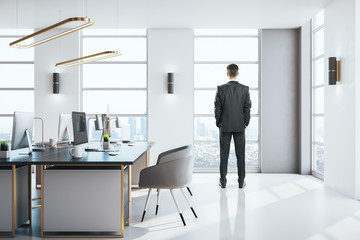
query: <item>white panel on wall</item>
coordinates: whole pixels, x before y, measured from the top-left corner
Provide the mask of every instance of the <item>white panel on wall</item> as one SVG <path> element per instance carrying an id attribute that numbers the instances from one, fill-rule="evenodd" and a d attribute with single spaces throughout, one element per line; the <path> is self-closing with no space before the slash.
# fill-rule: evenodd
<path id="1" fill-rule="evenodd" d="M 262 31 L 262 166 L 261 171 L 265 173 L 298 173 L 299 149 L 299 140 L 298 136 L 299 132 L 299 79 L 298 70 L 299 66 L 298 57 L 298 29 L 285 29 L 279 30 L 270 29 Z"/>
<path id="2" fill-rule="evenodd" d="M 148 130 L 148 140 L 157 142 L 151 150 L 151 163 L 155 164 L 158 154 L 164 151 L 184 145 L 192 144 L 193 140 L 193 87 L 194 69 L 193 58 L 194 54 L 193 49 L 194 42 L 192 29 L 148 29 Z M 174 72 L 174 94 L 167 94 L 167 72 Z"/>

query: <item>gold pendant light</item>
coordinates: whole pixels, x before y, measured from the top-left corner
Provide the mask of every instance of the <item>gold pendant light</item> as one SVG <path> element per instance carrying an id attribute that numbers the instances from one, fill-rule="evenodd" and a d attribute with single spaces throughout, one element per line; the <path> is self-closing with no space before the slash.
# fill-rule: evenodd
<path id="1" fill-rule="evenodd" d="M 91 62 L 97 61 L 114 57 L 115 57 L 123 55 L 118 51 L 105 51 L 103 52 L 102 52 L 86 56 L 70 60 L 58 63 L 54 66 L 59 67 L 70 67 L 79 65 Z"/>
<path id="2" fill-rule="evenodd" d="M 58 38 L 90 26 L 94 24 L 93 20 L 89 18 L 79 17 L 72 17 L 74 18 L 69 18 L 43 29 L 22 38 L 11 43 L 10 42 L 10 47 L 22 49 L 30 48 Z M 25 41 L 36 36 L 38 36 L 44 33 L 54 29 L 55 29 L 72 22 L 84 22 L 83 24 L 72 28 L 65 31 L 43 39 L 33 43 L 25 45 L 26 44 L 22 45 L 20 43 Z"/>

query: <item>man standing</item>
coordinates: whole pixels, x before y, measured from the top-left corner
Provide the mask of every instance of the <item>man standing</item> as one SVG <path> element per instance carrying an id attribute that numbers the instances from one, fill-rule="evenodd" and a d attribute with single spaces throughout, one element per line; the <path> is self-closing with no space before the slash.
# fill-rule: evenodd
<path id="1" fill-rule="evenodd" d="M 233 136 L 235 145 L 235 150 L 237 159 L 238 177 L 239 188 L 243 188 L 246 184 L 244 180 L 245 178 L 245 129 L 248 125 L 250 120 L 250 116 L 251 102 L 249 92 L 249 87 L 239 83 L 236 79 L 239 75 L 238 70 L 238 66 L 235 64 L 231 64 L 227 66 L 227 75 L 231 81 L 227 83 L 217 87 L 217 91 L 215 99 L 215 112 L 216 124 L 220 131 L 220 180 L 219 184 L 222 188 L 226 187 L 227 180 L 226 178 L 228 165 L 228 161 L 231 139 Z"/>

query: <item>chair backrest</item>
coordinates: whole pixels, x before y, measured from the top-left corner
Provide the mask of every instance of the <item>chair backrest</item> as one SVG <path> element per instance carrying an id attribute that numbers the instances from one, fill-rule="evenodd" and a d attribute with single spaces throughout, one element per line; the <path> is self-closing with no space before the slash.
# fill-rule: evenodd
<path id="1" fill-rule="evenodd" d="M 189 155 L 189 156 L 171 160 L 171 161 L 165 163 L 161 163 L 161 164 L 157 166 L 164 166 L 164 169 L 162 169 L 161 173 L 164 174 L 168 175 L 168 181 L 166 181 L 165 186 L 166 184 L 168 188 L 182 188 L 187 186 L 191 183 L 192 179 L 192 175 L 194 166 L 194 157 L 193 155 Z"/>
<path id="2" fill-rule="evenodd" d="M 140 171 L 139 186 L 141 187 L 150 188 L 171 189 L 178 188 L 182 188 L 188 186 L 191 182 L 192 178 L 192 174 L 194 166 L 194 156 L 190 154 L 190 156 L 178 158 L 167 162 L 158 164 L 144 169 Z"/>
<path id="3" fill-rule="evenodd" d="M 180 158 L 186 157 L 192 154 L 192 147 L 191 145 L 188 145 L 184 146 L 169 150 L 164 152 L 158 155 L 157 164 L 163 163 L 174 160 Z"/>

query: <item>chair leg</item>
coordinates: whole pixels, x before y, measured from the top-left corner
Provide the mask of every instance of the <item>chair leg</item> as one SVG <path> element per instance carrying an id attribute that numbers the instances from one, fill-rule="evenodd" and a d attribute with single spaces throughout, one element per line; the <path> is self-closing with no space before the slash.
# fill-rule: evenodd
<path id="1" fill-rule="evenodd" d="M 182 193 L 182 194 L 186 200 L 195 217 L 198 218 L 193 208 L 190 204 L 190 203 L 187 198 L 183 191 L 183 189 L 180 189 Z"/>
<path id="2" fill-rule="evenodd" d="M 148 202 L 150 195 L 152 189 L 150 188 L 149 187 L 148 195 L 147 196 L 145 205 L 142 217 L 141 222 L 143 222 L 146 211 L 148 204 Z"/>
<path id="3" fill-rule="evenodd" d="M 184 219 L 182 213 L 181 213 L 175 198 L 173 193 L 173 189 L 170 189 L 171 194 L 175 204 L 180 216 L 184 226 L 186 226 L 185 220 Z"/>
<path id="4" fill-rule="evenodd" d="M 189 187 L 187 187 L 187 189 L 191 196 L 193 196 L 193 195 Z"/>
<path id="5" fill-rule="evenodd" d="M 158 211 L 160 196 L 160 189 L 158 189 L 157 192 L 157 200 L 156 211 L 155 215 L 157 215 Z"/>

